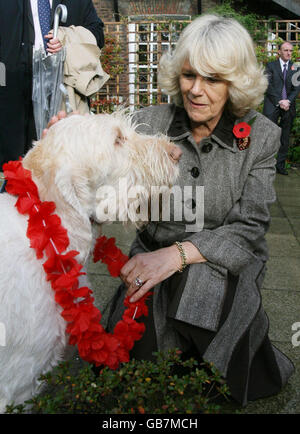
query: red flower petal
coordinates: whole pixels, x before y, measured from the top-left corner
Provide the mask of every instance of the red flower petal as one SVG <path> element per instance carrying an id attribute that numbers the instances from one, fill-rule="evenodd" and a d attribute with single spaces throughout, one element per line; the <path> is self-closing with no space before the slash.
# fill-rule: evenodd
<path id="1" fill-rule="evenodd" d="M 116 351 L 119 361 L 119 362 L 124 363 L 126 363 L 130 361 L 129 353 L 126 349 L 121 346 Z"/>
<path id="2" fill-rule="evenodd" d="M 108 264 L 108 270 L 112 277 L 117 277 L 120 275 L 120 271 L 125 263 L 126 263 L 128 259 L 125 260 L 119 259 L 120 260 L 112 261 Z"/>
<path id="3" fill-rule="evenodd" d="M 73 303 L 73 297 L 68 291 L 62 290 L 60 291 L 56 291 L 55 296 L 55 300 L 61 307 L 65 308 L 69 306 L 70 306 L 71 303 Z"/>
<path id="4" fill-rule="evenodd" d="M 147 292 L 143 297 L 136 302 L 132 303 L 130 301 L 129 302 L 130 298 L 129 296 L 125 298 L 124 303 L 124 305 L 129 309 L 126 309 L 123 315 L 123 318 L 127 317 L 131 318 L 136 317 L 134 318 L 138 318 L 142 316 L 148 316 L 148 308 L 145 302 L 150 295 L 152 295 L 152 292 Z"/>
<path id="5" fill-rule="evenodd" d="M 128 256 L 123 254 L 122 251 L 115 246 L 115 238 L 108 239 L 104 236 L 100 236 L 96 241 L 93 256 L 94 263 L 100 260 L 108 266 L 108 270 L 112 277 L 119 277 L 120 271 L 123 266 L 128 260 Z"/>
<path id="6" fill-rule="evenodd" d="M 90 297 L 90 296 L 93 292 L 87 287 L 82 287 L 78 289 L 72 291 L 72 296 L 75 298 L 79 298 L 84 297 L 86 299 Z"/>
<path id="7" fill-rule="evenodd" d="M 105 361 L 106 366 L 113 370 L 117 369 L 119 365 L 119 360 L 116 354 L 109 353 L 109 354 L 106 360 Z"/>
<path id="8" fill-rule="evenodd" d="M 15 205 L 18 210 L 21 214 L 25 214 L 33 212 L 33 208 L 41 205 L 41 202 L 37 196 L 32 195 L 26 196 L 20 196 L 19 197 Z"/>
<path id="9" fill-rule="evenodd" d="M 236 138 L 244 138 L 249 136 L 251 131 L 251 127 L 245 122 L 241 122 L 233 127 L 233 132 Z"/>
<path id="10" fill-rule="evenodd" d="M 8 193 L 16 195 L 27 195 L 27 192 L 32 194 L 38 197 L 38 192 L 37 188 L 35 184 L 31 178 L 31 172 L 23 168 L 21 161 L 11 161 L 3 165 L 3 170 L 5 178 L 7 179 L 6 190 Z"/>
<path id="11" fill-rule="evenodd" d="M 53 289 L 60 288 L 64 286 L 69 286 L 71 289 L 76 283 L 77 277 L 86 273 L 81 273 L 82 265 L 78 264 L 74 258 L 78 255 L 78 251 L 71 251 L 64 255 L 57 254 L 51 256 L 43 265 L 45 271 L 47 275 L 47 280 L 51 280 Z M 69 281 L 69 284 L 66 282 Z"/>

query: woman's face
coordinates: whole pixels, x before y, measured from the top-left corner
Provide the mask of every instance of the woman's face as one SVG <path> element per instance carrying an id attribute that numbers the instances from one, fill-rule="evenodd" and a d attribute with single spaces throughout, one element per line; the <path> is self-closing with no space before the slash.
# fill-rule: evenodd
<path id="1" fill-rule="evenodd" d="M 179 77 L 179 83 L 185 109 L 191 121 L 194 126 L 205 123 L 217 123 L 221 116 L 226 102 L 228 98 L 228 90 L 229 84 L 216 78 L 208 78 L 200 76 L 191 66 L 187 59 L 183 65 L 181 73 Z"/>

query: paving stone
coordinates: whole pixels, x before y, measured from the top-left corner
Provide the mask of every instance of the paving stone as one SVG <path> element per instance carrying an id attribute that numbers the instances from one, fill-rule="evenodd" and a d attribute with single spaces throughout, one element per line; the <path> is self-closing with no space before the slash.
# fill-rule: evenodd
<path id="1" fill-rule="evenodd" d="M 286 217 L 281 207 L 277 201 L 270 206 L 270 214 L 272 218 L 275 217 L 285 218 Z"/>
<path id="2" fill-rule="evenodd" d="M 135 237 L 136 229 L 133 224 L 124 225 L 120 222 L 116 222 L 116 223 L 104 225 L 102 229 L 103 235 L 107 236 L 108 238 L 113 237 L 115 237 L 117 246 L 123 245 L 130 246 Z"/>
<path id="3" fill-rule="evenodd" d="M 298 175 L 299 171 L 299 169 L 290 171 L 288 176 L 284 176 L 277 174 L 275 180 L 274 185 L 276 190 L 289 189 L 290 191 L 294 189 L 295 188 L 299 188 L 300 186 L 300 176 Z"/>
<path id="4" fill-rule="evenodd" d="M 300 258 L 300 245 L 298 239 L 293 235 L 289 235 L 270 232 L 266 234 L 266 238 L 269 250 L 272 254 L 272 256 L 281 256 L 279 257 L 285 256 L 296 257 Z"/>
<path id="5" fill-rule="evenodd" d="M 290 224 L 293 230 L 293 231 L 297 237 L 300 237 L 300 219 L 298 218 L 290 218 L 289 221 Z"/>
<path id="6" fill-rule="evenodd" d="M 121 282 L 120 278 L 112 278 L 111 276 L 89 273 L 88 275 L 89 279 L 95 300 L 94 305 L 101 311 L 102 317 L 101 324 L 105 327 L 107 324 L 107 320 L 112 300 Z"/>
<path id="7" fill-rule="evenodd" d="M 291 218 L 296 219 L 296 218 L 300 219 L 300 206 L 294 206 L 282 205 L 282 210 L 285 215 L 290 219 Z"/>
<path id="8" fill-rule="evenodd" d="M 265 278 L 263 284 L 263 289 L 283 289 L 295 291 L 300 291 L 300 273 L 299 258 L 285 257 L 286 256 L 278 257 L 273 257 L 271 256 L 267 264 L 267 270 Z"/>
<path id="9" fill-rule="evenodd" d="M 295 194 L 294 190 L 287 192 L 285 191 L 277 192 L 277 200 L 281 205 L 285 206 L 289 206 L 293 207 L 295 206 L 299 207 L 300 205 L 300 194 L 299 195 Z M 300 189 L 299 188 L 299 193 L 300 193 Z"/>
<path id="10" fill-rule="evenodd" d="M 262 303 L 269 319 L 269 336 L 271 340 L 289 343 L 292 347 L 292 336 L 294 333 L 292 330 L 292 324 L 300 322 L 300 291 L 280 290 L 262 290 Z"/>
<path id="11" fill-rule="evenodd" d="M 277 342 L 271 342 L 292 361 L 295 367 L 295 372 L 281 392 L 274 396 L 251 402 L 244 408 L 239 410 L 241 414 L 300 414 L 300 347 L 291 347 L 290 343 Z"/>
<path id="12" fill-rule="evenodd" d="M 272 217 L 269 231 L 267 235 L 273 234 L 286 235 L 296 235 L 294 228 L 294 225 L 284 217 Z M 300 234 L 300 221 L 299 223 L 299 236 Z M 295 219 L 296 223 L 299 220 Z"/>

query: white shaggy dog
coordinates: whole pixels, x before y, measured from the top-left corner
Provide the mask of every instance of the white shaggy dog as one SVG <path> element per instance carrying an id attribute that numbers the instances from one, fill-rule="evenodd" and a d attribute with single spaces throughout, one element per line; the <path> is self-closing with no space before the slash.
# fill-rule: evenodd
<path id="1" fill-rule="evenodd" d="M 99 188 L 104 185 L 117 186 L 120 177 L 127 179 L 128 188 L 134 185 L 144 186 L 148 192 L 152 186 L 171 185 L 178 175 L 178 161 L 181 151 L 164 137 L 144 136 L 137 134 L 128 117 L 121 113 L 111 115 L 71 116 L 52 126 L 44 139 L 36 143 L 23 160 L 23 166 L 31 171 L 33 180 L 38 187 L 40 199 L 44 201 L 54 201 L 63 226 L 67 229 L 70 241 L 69 250 L 76 250 L 81 253 L 76 257 L 80 263 L 85 264 L 92 247 L 92 231 L 91 218 L 100 223 L 103 210 Z M 39 391 L 39 376 L 54 367 L 62 358 L 67 344 L 66 323 L 60 314 L 61 308 L 55 303 L 53 290 L 46 280 L 43 265 L 44 259 L 38 260 L 26 237 L 27 217 L 18 213 L 15 207 L 16 197 L 4 192 L 0 197 L 0 324 L 5 325 L 5 346 L 0 344 L 0 412 L 4 411 L 6 405 L 12 403 L 19 404 L 29 399 Z"/>

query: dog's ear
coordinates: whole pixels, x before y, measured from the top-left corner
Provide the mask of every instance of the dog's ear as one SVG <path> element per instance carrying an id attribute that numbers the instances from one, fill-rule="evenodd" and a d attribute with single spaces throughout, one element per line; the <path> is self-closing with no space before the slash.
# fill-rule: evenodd
<path id="1" fill-rule="evenodd" d="M 78 212 L 86 218 L 82 205 L 80 201 L 80 197 L 88 197 L 88 189 L 86 183 L 86 179 L 77 172 L 76 175 L 76 182 L 73 176 L 71 169 L 65 166 L 56 172 L 55 179 L 55 184 L 59 194 L 63 197 L 64 200 Z"/>
<path id="2" fill-rule="evenodd" d="M 116 129 L 116 133 L 114 145 L 117 146 L 122 146 L 124 143 L 126 139 L 126 138 L 123 134 L 120 128 L 118 126 Z"/>

